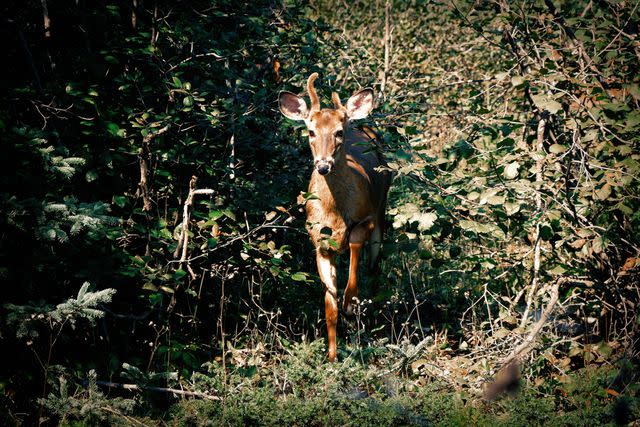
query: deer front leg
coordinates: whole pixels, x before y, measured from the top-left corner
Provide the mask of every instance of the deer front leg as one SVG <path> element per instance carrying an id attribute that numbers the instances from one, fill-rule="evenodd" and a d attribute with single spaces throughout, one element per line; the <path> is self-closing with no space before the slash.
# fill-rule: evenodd
<path id="1" fill-rule="evenodd" d="M 357 273 L 359 256 L 363 245 L 369 238 L 375 227 L 375 221 L 366 219 L 355 226 L 352 230 L 349 237 L 350 259 L 349 276 L 347 286 L 345 290 L 343 305 L 343 311 L 348 315 L 352 315 L 357 301 L 358 292 L 357 285 Z"/>
<path id="2" fill-rule="evenodd" d="M 328 359 L 332 362 L 335 360 L 337 351 L 336 338 L 336 329 L 338 317 L 337 292 L 337 281 L 335 263 L 335 254 L 330 254 L 322 253 L 318 251 L 316 256 L 318 272 L 325 289 L 325 309 L 328 337 Z"/>

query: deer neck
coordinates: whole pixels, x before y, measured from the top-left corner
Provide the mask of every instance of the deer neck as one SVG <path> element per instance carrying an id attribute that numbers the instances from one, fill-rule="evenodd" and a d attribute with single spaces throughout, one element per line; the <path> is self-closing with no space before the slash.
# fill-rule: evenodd
<path id="1" fill-rule="evenodd" d="M 325 209 L 343 211 L 350 202 L 350 197 L 354 194 L 355 188 L 354 176 L 347 163 L 345 156 L 341 156 L 341 158 L 335 163 L 332 171 L 328 174 L 323 176 L 316 171 L 313 172 L 311 183 L 312 183 L 312 192 L 316 193 Z"/>

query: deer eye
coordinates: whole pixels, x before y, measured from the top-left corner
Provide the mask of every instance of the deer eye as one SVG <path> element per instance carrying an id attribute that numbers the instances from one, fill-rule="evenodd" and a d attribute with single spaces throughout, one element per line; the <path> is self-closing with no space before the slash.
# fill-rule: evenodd
<path id="1" fill-rule="evenodd" d="M 309 137 L 311 138 L 315 137 L 315 132 L 311 130 L 309 130 L 308 133 Z"/>
<path id="2" fill-rule="evenodd" d="M 335 137 L 339 139 L 342 139 L 343 137 L 343 132 L 342 130 L 338 130 L 335 134 Z"/>

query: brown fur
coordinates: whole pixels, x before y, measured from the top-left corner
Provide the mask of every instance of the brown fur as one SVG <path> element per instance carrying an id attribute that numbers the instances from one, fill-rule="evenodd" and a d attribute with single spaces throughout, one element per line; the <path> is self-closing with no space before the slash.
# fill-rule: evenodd
<path id="1" fill-rule="evenodd" d="M 390 184 L 389 174 L 376 171 L 375 168 L 384 164 L 382 159 L 376 152 L 371 150 L 369 139 L 363 132 L 353 130 L 345 136 L 344 148 L 346 155 L 336 160 L 334 170 L 330 175 L 322 176 L 315 169 L 312 174 L 309 186 L 309 192 L 315 194 L 320 199 L 307 201 L 307 214 L 308 230 L 315 246 L 323 251 L 321 230 L 326 227 L 332 228 L 331 238 L 340 246 L 336 249 L 330 246 L 326 249 L 341 253 L 348 248 L 348 235 L 352 227 L 364 221 L 372 221 L 374 226 L 383 224 L 386 193 Z"/>

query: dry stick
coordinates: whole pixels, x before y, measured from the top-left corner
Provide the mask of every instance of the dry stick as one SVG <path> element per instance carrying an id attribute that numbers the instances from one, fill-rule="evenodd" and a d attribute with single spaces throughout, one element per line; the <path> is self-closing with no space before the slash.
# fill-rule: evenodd
<path id="1" fill-rule="evenodd" d="M 223 376 L 223 383 L 224 391 L 226 392 L 228 384 L 227 383 L 227 376 L 226 353 L 226 338 L 224 326 L 224 319 L 225 297 L 225 284 L 226 280 L 229 275 L 229 270 L 230 266 L 228 264 L 223 277 L 221 279 L 221 288 L 220 307 L 218 325 L 220 329 L 221 343 L 222 366 Z"/>
<path id="2" fill-rule="evenodd" d="M 151 132 L 143 137 L 142 146 L 139 153 L 140 165 L 140 181 L 138 185 L 138 189 L 136 195 L 143 198 L 143 212 L 149 212 L 152 207 L 148 182 L 149 170 L 149 163 L 151 156 L 149 144 L 153 139 L 169 130 L 172 124 L 168 124 L 155 132 Z"/>
<path id="3" fill-rule="evenodd" d="M 210 400 L 221 400 L 221 397 L 200 392 L 182 390 L 178 389 L 149 386 L 142 386 L 135 384 L 127 384 L 104 381 L 96 381 L 96 384 L 103 387 L 140 392 L 145 391 L 151 391 L 176 394 L 186 396 L 198 397 Z"/>
<path id="4" fill-rule="evenodd" d="M 133 30 L 137 30 L 137 16 L 138 0 L 132 0 L 131 22 L 131 26 Z"/>
<path id="5" fill-rule="evenodd" d="M 387 0 L 385 6 L 385 32 L 383 41 L 384 43 L 384 66 L 380 92 L 384 98 L 385 94 L 386 82 L 388 77 L 389 69 L 390 43 L 390 27 L 389 23 L 390 19 L 390 2 Z"/>
<path id="6" fill-rule="evenodd" d="M 47 4 L 46 0 L 41 0 L 42 10 L 43 16 L 44 36 L 45 38 L 49 38 L 51 37 L 51 33 L 50 28 L 51 22 L 50 18 Z"/>
<path id="7" fill-rule="evenodd" d="M 209 53 L 204 53 L 200 54 L 192 55 L 189 57 L 170 67 L 167 71 L 167 74 L 171 72 L 175 69 L 184 64 L 195 59 L 203 58 L 208 57 L 213 57 L 217 60 L 219 61 L 225 59 L 227 59 L 227 57 L 220 56 L 220 55 L 214 52 L 207 52 Z"/>
<path id="8" fill-rule="evenodd" d="M 184 204 L 183 211 L 183 220 L 181 230 L 181 240 L 180 238 L 182 249 L 182 254 L 180 258 L 181 265 L 186 259 L 188 244 L 188 226 L 190 218 L 190 208 L 193 203 L 194 191 L 196 190 L 197 178 L 194 174 L 191 178 L 189 185 L 189 191 L 188 196 Z"/>
<path id="9" fill-rule="evenodd" d="M 180 252 L 181 256 L 179 261 L 181 264 L 185 262 L 187 258 L 188 238 L 189 240 L 188 231 L 188 226 L 190 218 L 190 208 L 193 204 L 194 196 L 198 194 L 213 194 L 215 190 L 209 189 L 196 189 L 197 178 L 194 174 L 191 178 L 189 185 L 189 193 L 183 207 L 183 220 L 181 226 L 181 232 L 178 244 L 174 253 L 174 258 L 176 258 Z"/>
<path id="10" fill-rule="evenodd" d="M 506 366 L 515 360 L 524 358 L 532 349 L 535 338 L 542 328 L 553 310 L 558 300 L 559 290 L 560 285 L 569 279 L 566 277 L 561 277 L 553 284 L 549 301 L 539 320 L 532 328 L 522 343 L 515 348 L 510 355 L 501 361 L 501 366 Z"/>
<path id="11" fill-rule="evenodd" d="M 155 46 L 159 33 L 157 28 L 158 8 L 157 2 L 155 2 L 154 7 L 153 17 L 152 24 L 152 30 L 150 40 L 150 44 L 151 46 Z"/>
<path id="12" fill-rule="evenodd" d="M 539 279 L 540 261 L 541 242 L 540 235 L 540 220 L 539 218 L 534 229 L 533 239 L 534 243 L 532 276 L 531 280 L 530 289 L 527 298 L 527 304 L 520 323 L 520 327 L 524 328 L 527 324 L 529 313 L 535 297 L 538 286 Z M 536 190 L 535 194 L 536 212 L 540 215 L 542 211 L 541 183 L 543 178 L 542 173 L 542 165 L 544 161 L 544 157 L 542 157 L 546 120 L 542 117 L 538 123 L 536 147 L 537 157 L 535 168 L 536 180 Z"/>

